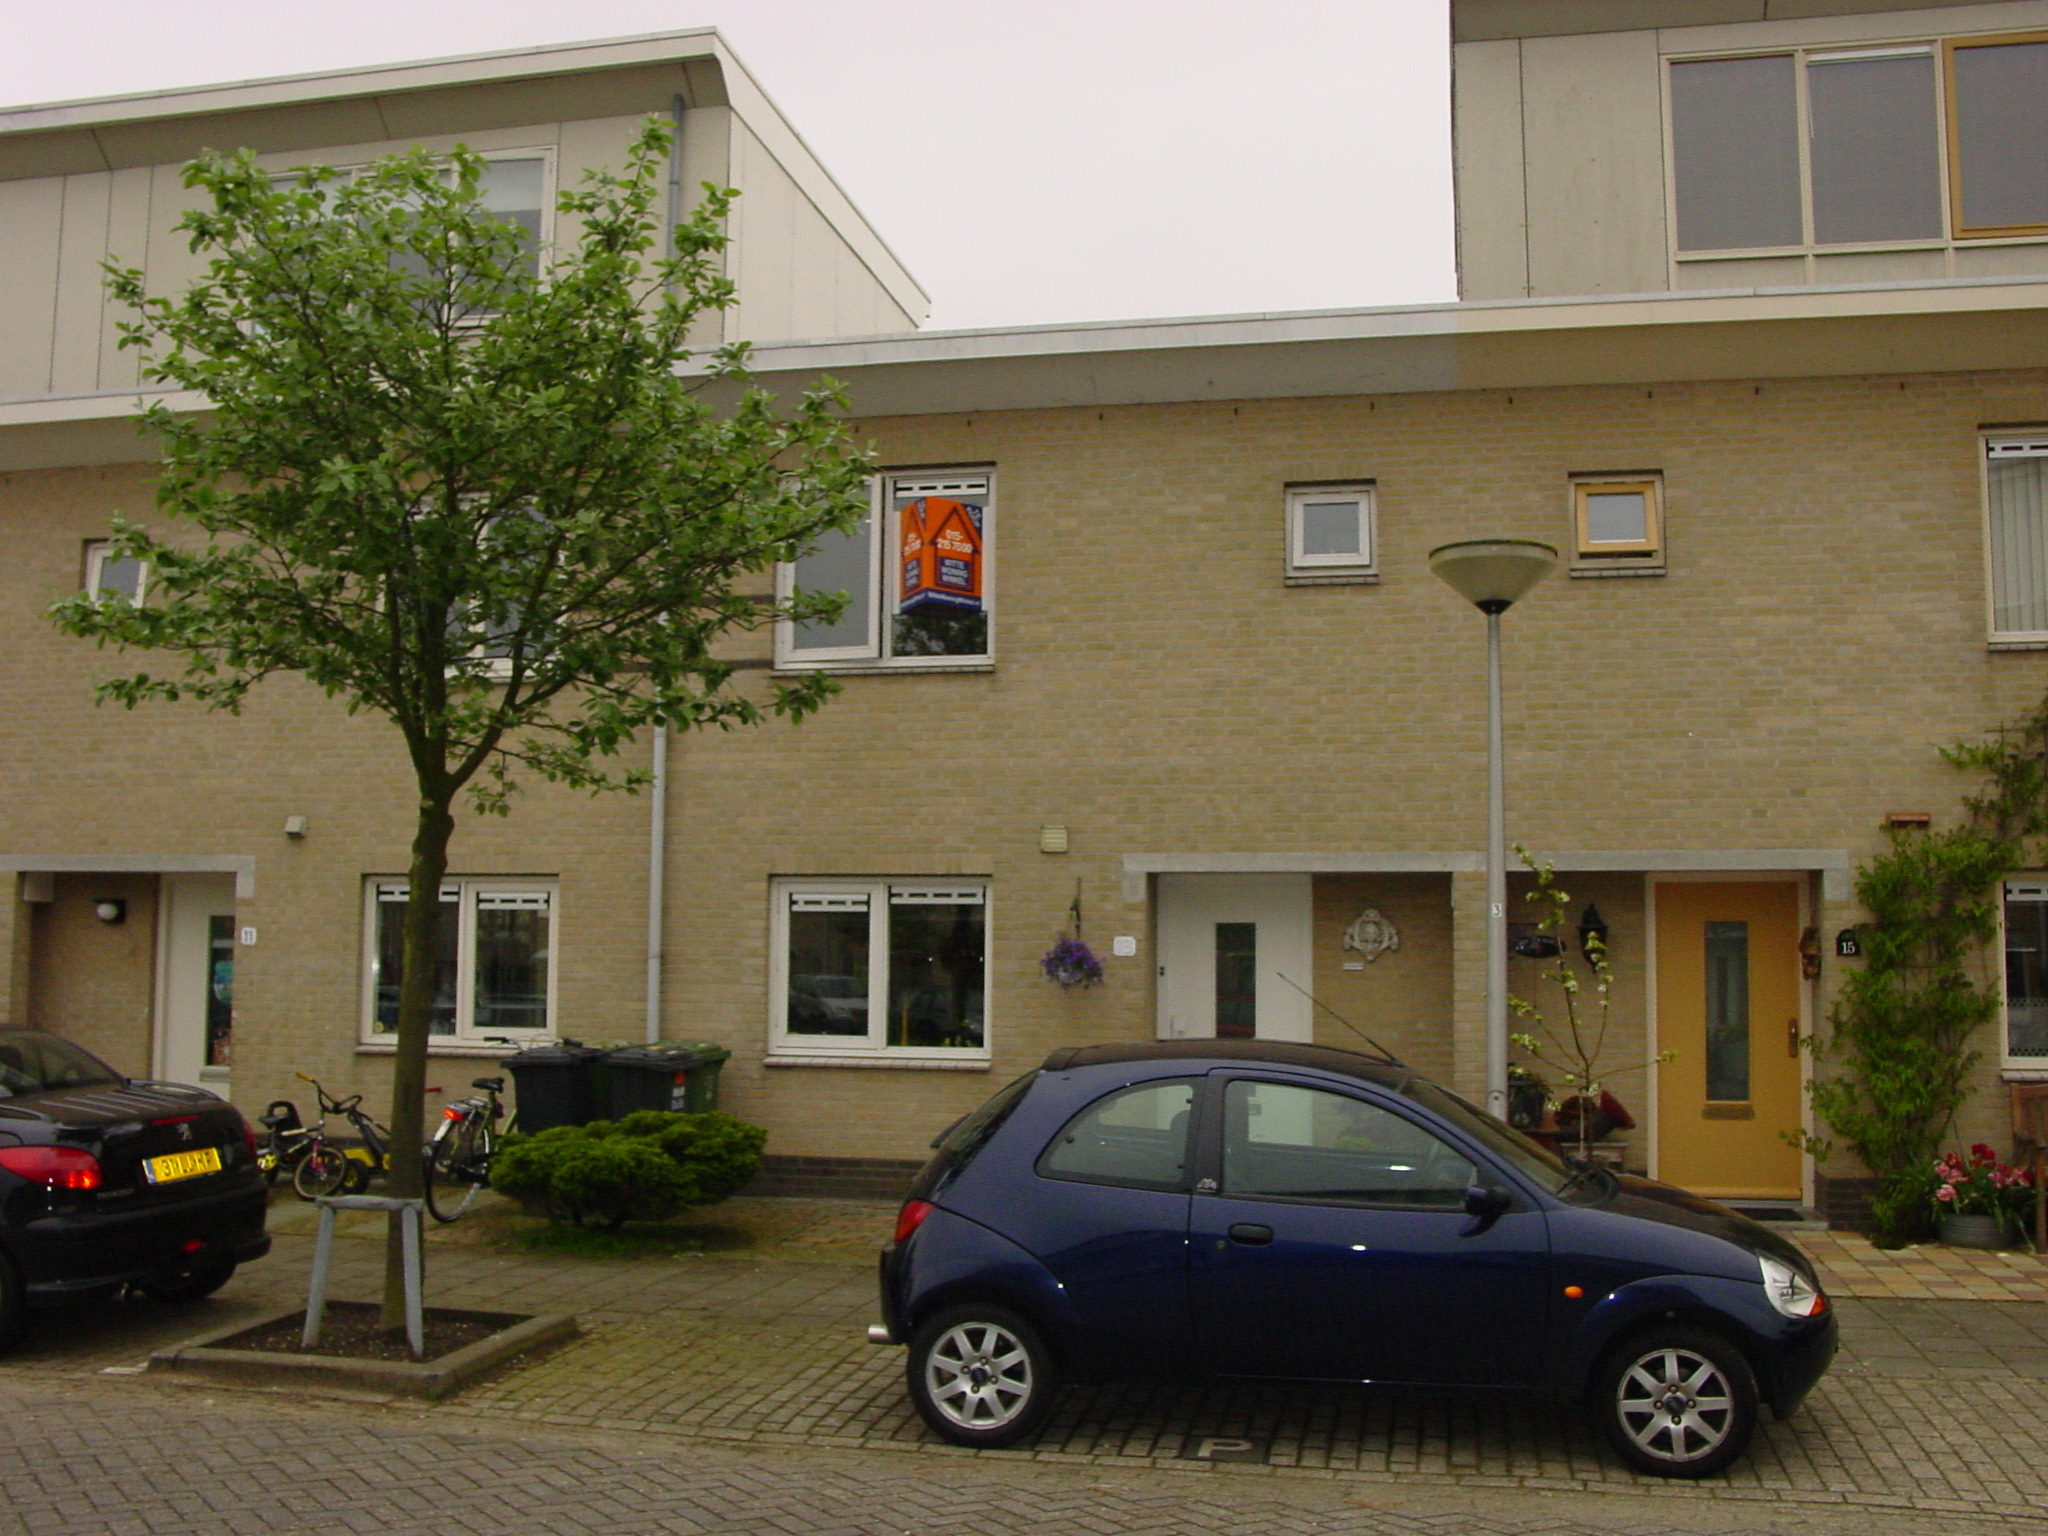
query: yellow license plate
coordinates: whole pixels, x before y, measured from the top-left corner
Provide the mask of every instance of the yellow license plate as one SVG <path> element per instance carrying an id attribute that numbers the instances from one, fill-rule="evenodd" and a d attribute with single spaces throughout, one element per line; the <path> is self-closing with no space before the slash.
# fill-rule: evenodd
<path id="1" fill-rule="evenodd" d="M 149 1182 L 160 1183 L 221 1171 L 222 1166 L 219 1149 L 215 1147 L 205 1147 L 192 1150 L 166 1154 L 148 1159 L 144 1165 Z"/>

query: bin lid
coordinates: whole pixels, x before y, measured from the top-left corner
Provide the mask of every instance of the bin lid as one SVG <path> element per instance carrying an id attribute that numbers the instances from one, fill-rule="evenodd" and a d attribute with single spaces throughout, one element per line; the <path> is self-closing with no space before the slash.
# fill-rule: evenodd
<path id="1" fill-rule="evenodd" d="M 686 1070 L 699 1064 L 702 1058 L 698 1049 L 691 1046 L 656 1045 L 614 1048 L 604 1054 L 608 1065 L 640 1066 L 667 1071 Z"/>
<path id="2" fill-rule="evenodd" d="M 580 1065 L 605 1054 L 601 1049 L 585 1046 L 575 1040 L 565 1040 L 558 1043 L 529 1047 L 500 1061 L 501 1066 L 515 1070 L 525 1067 L 549 1065 Z"/>
<path id="3" fill-rule="evenodd" d="M 730 1058 L 731 1053 L 729 1049 L 715 1042 L 700 1041 L 689 1043 L 686 1048 L 696 1053 L 699 1059 L 699 1064 L 722 1062 Z"/>

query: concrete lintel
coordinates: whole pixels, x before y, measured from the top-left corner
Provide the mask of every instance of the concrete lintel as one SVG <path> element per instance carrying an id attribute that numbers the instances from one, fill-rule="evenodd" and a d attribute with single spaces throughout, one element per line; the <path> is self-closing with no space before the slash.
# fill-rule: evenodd
<path id="1" fill-rule="evenodd" d="M 1128 904 L 1145 900 L 1147 875 L 1162 873 L 1481 873 L 1487 865 L 1483 850 L 1430 852 L 1184 853 L 1144 853 L 1123 855 L 1123 897 Z M 1848 900 L 1852 857 L 1847 849 L 1809 848 L 1765 848 L 1757 849 L 1623 850 L 1535 850 L 1556 869 L 1574 871 L 1674 873 L 1817 871 L 1823 875 L 1823 898 L 1830 901 Z"/>
<path id="2" fill-rule="evenodd" d="M 236 878 L 236 897 L 238 901 L 254 900 L 256 889 L 256 858 L 248 855 L 132 855 L 0 854 L 0 873 L 175 874 L 198 873 L 233 874 Z"/>

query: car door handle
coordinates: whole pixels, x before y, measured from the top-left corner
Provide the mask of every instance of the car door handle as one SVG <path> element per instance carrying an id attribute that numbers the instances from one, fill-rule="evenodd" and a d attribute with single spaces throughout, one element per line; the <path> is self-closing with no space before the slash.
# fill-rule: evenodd
<path id="1" fill-rule="evenodd" d="M 1266 1225 L 1247 1223 L 1238 1223 L 1230 1226 L 1227 1230 L 1227 1235 L 1231 1240 L 1242 1244 L 1255 1246 L 1268 1244 L 1272 1242 L 1274 1235 L 1273 1230 Z"/>

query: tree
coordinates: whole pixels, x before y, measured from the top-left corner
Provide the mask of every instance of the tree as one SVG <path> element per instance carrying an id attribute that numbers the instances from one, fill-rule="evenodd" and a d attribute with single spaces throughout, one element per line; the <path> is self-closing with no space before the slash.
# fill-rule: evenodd
<path id="1" fill-rule="evenodd" d="M 775 682 L 764 699 L 735 689 L 712 647 L 723 635 L 776 621 L 836 618 L 844 597 L 802 593 L 772 603 L 733 594 L 734 579 L 788 560 L 865 516 L 867 463 L 849 444 L 829 389 L 783 413 L 746 381 L 744 345 L 712 350 L 703 377 L 739 386 L 737 404 L 716 411 L 681 373 L 695 322 L 735 302 L 718 260 L 731 191 L 713 189 L 655 257 L 670 138 L 658 121 L 642 130 L 623 174 L 595 173 L 557 202 L 561 245 L 545 250 L 479 205 L 482 159 L 461 149 L 442 160 L 417 150 L 350 172 L 316 166 L 275 181 L 248 155 L 203 155 L 184 174 L 209 200 L 179 223 L 209 260 L 203 275 L 175 297 L 148 294 L 141 272 L 108 265 L 109 291 L 133 311 L 120 343 L 141 350 L 143 381 L 205 396 L 204 416 L 150 405 L 141 422 L 162 444 L 157 507 L 202 535 L 164 535 L 117 517 L 113 550 L 152 568 L 144 606 L 80 596 L 54 605 L 55 623 L 75 635 L 174 657 L 170 670 L 140 670 L 99 685 L 102 701 L 183 700 L 236 712 L 254 684 L 278 674 L 300 675 L 351 711 L 383 714 L 398 731 L 417 786 L 390 1115 L 393 1193 L 418 1195 L 434 941 L 458 798 L 503 815 L 519 769 L 592 792 L 639 783 L 610 762 L 642 727 L 734 727 L 777 713 L 800 719 L 833 691 L 822 676 Z M 384 1320 L 400 1320 L 395 1225 Z"/>

